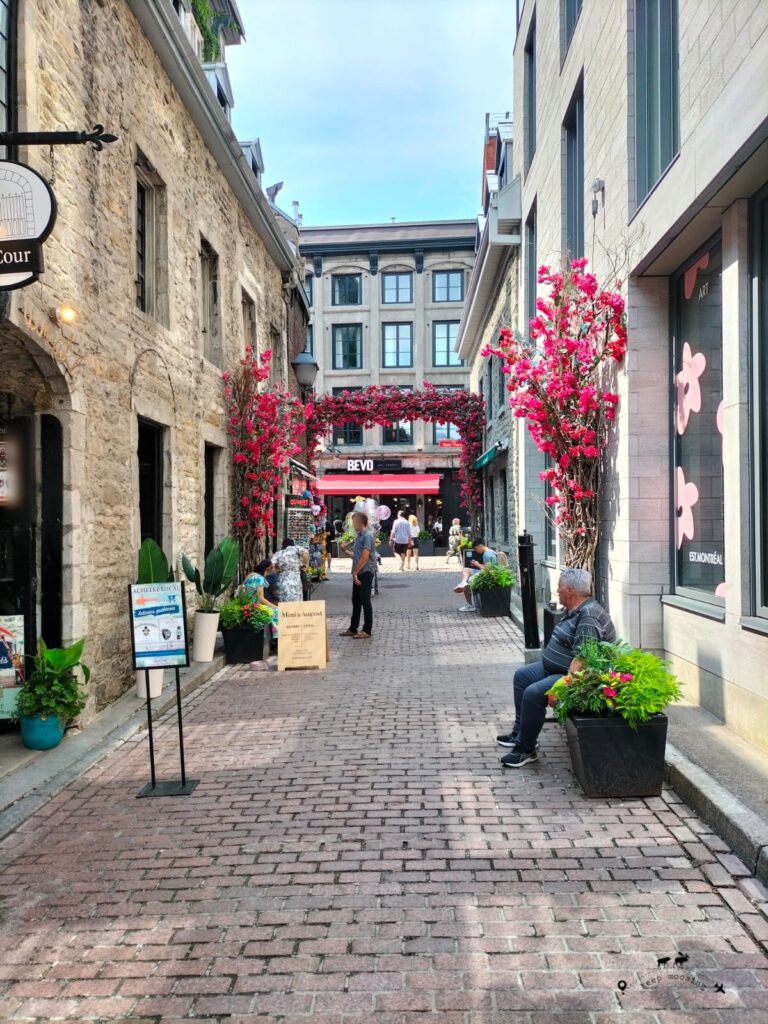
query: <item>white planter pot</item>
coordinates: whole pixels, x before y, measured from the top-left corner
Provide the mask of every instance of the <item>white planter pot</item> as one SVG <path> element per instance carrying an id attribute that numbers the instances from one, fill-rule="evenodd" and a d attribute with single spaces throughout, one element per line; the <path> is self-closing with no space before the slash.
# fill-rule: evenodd
<path id="1" fill-rule="evenodd" d="M 149 693 L 150 699 L 160 696 L 163 688 L 164 673 L 164 669 L 159 668 L 149 670 Z M 146 699 L 147 695 L 146 690 L 146 681 L 145 670 L 138 670 L 135 672 L 136 686 L 136 695 L 141 699 Z"/>
<path id="2" fill-rule="evenodd" d="M 208 613 L 196 611 L 194 621 L 193 660 L 200 662 L 209 662 L 213 660 L 219 620 L 219 612 Z"/>

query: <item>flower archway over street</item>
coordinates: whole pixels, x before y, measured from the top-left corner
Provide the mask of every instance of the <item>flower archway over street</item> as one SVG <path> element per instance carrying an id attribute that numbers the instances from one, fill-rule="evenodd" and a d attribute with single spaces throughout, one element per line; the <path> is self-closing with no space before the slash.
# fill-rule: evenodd
<path id="1" fill-rule="evenodd" d="M 501 329 L 498 346 L 485 348 L 483 355 L 497 354 L 502 359 L 513 415 L 525 419 L 536 446 L 549 457 L 551 466 L 539 475 L 550 484 L 552 493 L 546 500 L 564 545 L 564 564 L 594 570 L 600 522 L 600 489 L 602 460 L 608 440 L 611 422 L 615 421 L 619 396 L 606 388 L 606 368 L 622 362 L 628 345 L 622 295 L 600 287 L 596 277 L 586 271 L 587 259 L 575 259 L 562 273 L 541 265 L 538 271 L 538 282 L 548 287 L 548 294 L 536 300 L 537 315 L 529 322 L 530 340 L 514 336 L 512 330 Z"/>
<path id="2" fill-rule="evenodd" d="M 485 409 L 481 398 L 462 389 L 444 391 L 426 381 L 421 390 L 405 391 L 396 387 L 370 386 L 359 391 L 346 391 L 337 395 L 324 395 L 306 408 L 307 422 L 307 437 L 310 451 L 314 451 L 319 441 L 335 427 L 351 424 L 369 428 L 376 425 L 386 427 L 400 421 L 421 421 L 456 425 L 460 435 L 461 504 L 468 512 L 473 530 L 478 528 L 481 495 L 479 478 L 472 465 L 481 452 L 484 437 Z"/>

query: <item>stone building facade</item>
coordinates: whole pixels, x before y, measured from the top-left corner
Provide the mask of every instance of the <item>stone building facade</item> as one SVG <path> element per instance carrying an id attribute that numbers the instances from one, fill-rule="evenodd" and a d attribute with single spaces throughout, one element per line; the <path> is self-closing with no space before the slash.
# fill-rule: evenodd
<path id="1" fill-rule="evenodd" d="M 283 235 L 251 163 L 229 128 L 228 110 L 194 48 L 186 4 L 160 0 L 92 0 L 63 6 L 55 0 L 20 0 L 14 9 L 16 126 L 24 132 L 84 127 L 101 121 L 119 140 L 99 153 L 89 146 L 28 147 L 17 155 L 53 182 L 59 218 L 45 246 L 46 271 L 35 285 L 11 293 L 0 335 L 0 416 L 4 436 L 16 435 L 27 493 L 22 508 L 0 510 L 4 579 L 0 592 L 0 614 L 25 614 L 28 651 L 40 632 L 51 645 L 86 636 L 86 660 L 93 670 L 87 717 L 119 695 L 130 681 L 130 643 L 126 587 L 135 577 L 136 554 L 143 536 L 154 536 L 174 563 L 182 550 L 198 559 L 229 530 L 228 442 L 221 372 L 236 365 L 247 344 L 273 348 L 287 373 L 287 317 L 297 300 L 296 253 Z M 222 44 L 236 42 L 241 33 L 234 6 L 222 23 Z M 65 305 L 77 310 L 74 323 L 61 316 Z M 226 68 L 222 46 L 216 75 Z"/>
<path id="2" fill-rule="evenodd" d="M 514 53 L 514 173 L 521 178 L 523 231 L 518 327 L 523 330 L 535 307 L 537 265 L 560 261 L 566 253 L 587 256 L 599 277 L 607 280 L 618 258 L 628 310 L 629 354 L 618 380 L 619 416 L 606 461 L 598 591 L 608 605 L 620 635 L 637 644 L 666 652 L 688 693 L 744 737 L 765 748 L 768 735 L 768 689 L 762 667 L 768 658 L 768 483 L 765 423 L 768 347 L 766 294 L 768 150 L 768 7 L 764 3 L 729 0 L 703 8 L 696 0 L 633 0 L 629 4 L 527 0 L 518 3 L 518 30 Z M 521 473 L 534 479 L 539 455 L 518 443 Z"/>
<path id="3" fill-rule="evenodd" d="M 301 229 L 301 252 L 306 263 L 308 292 L 312 295 L 310 335 L 319 370 L 315 390 L 320 394 L 384 385 L 418 390 L 427 380 L 439 388 L 465 388 L 469 382 L 468 369 L 454 348 L 474 258 L 475 222 L 464 220 Z M 456 427 L 417 422 L 370 428 L 339 427 L 317 461 L 321 474 L 357 476 L 361 495 L 372 490 L 366 474 L 398 477 L 388 492 L 373 492 L 393 508 L 416 514 L 423 528 L 440 517 L 445 525 L 454 516 L 463 516 L 459 506 L 459 465 Z M 431 494 L 418 492 L 407 478 L 415 474 L 439 475 L 439 489 Z M 342 519 L 350 507 L 349 495 L 329 495 L 330 517 Z"/>

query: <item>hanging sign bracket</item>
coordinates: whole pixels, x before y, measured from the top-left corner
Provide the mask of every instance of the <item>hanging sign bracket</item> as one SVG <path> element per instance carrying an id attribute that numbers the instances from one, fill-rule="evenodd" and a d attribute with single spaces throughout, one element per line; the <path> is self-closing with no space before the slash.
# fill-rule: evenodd
<path id="1" fill-rule="evenodd" d="M 104 125 L 96 124 L 92 131 L 5 132 L 0 132 L 0 146 L 12 147 L 19 146 L 53 145 L 92 144 L 97 151 L 101 151 L 105 145 L 117 141 L 117 136 L 105 132 Z"/>

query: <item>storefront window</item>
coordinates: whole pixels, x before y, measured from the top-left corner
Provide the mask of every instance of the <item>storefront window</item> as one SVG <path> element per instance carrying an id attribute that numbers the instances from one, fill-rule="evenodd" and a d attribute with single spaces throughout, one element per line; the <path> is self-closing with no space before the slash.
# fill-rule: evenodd
<path id="1" fill-rule="evenodd" d="M 676 557 L 676 590 L 708 602 L 723 603 L 725 588 L 723 480 L 723 393 L 722 360 L 721 249 L 719 236 L 678 272 L 673 281 L 675 403 L 674 416 L 674 509 L 673 540 Z"/>
<path id="2" fill-rule="evenodd" d="M 755 502 L 756 598 L 755 602 L 757 614 L 768 618 L 768 187 L 756 196 L 751 205 L 750 222 L 752 245 L 752 303 L 755 368 L 753 406 L 756 412 L 754 418 L 755 463 L 757 471 Z"/>

